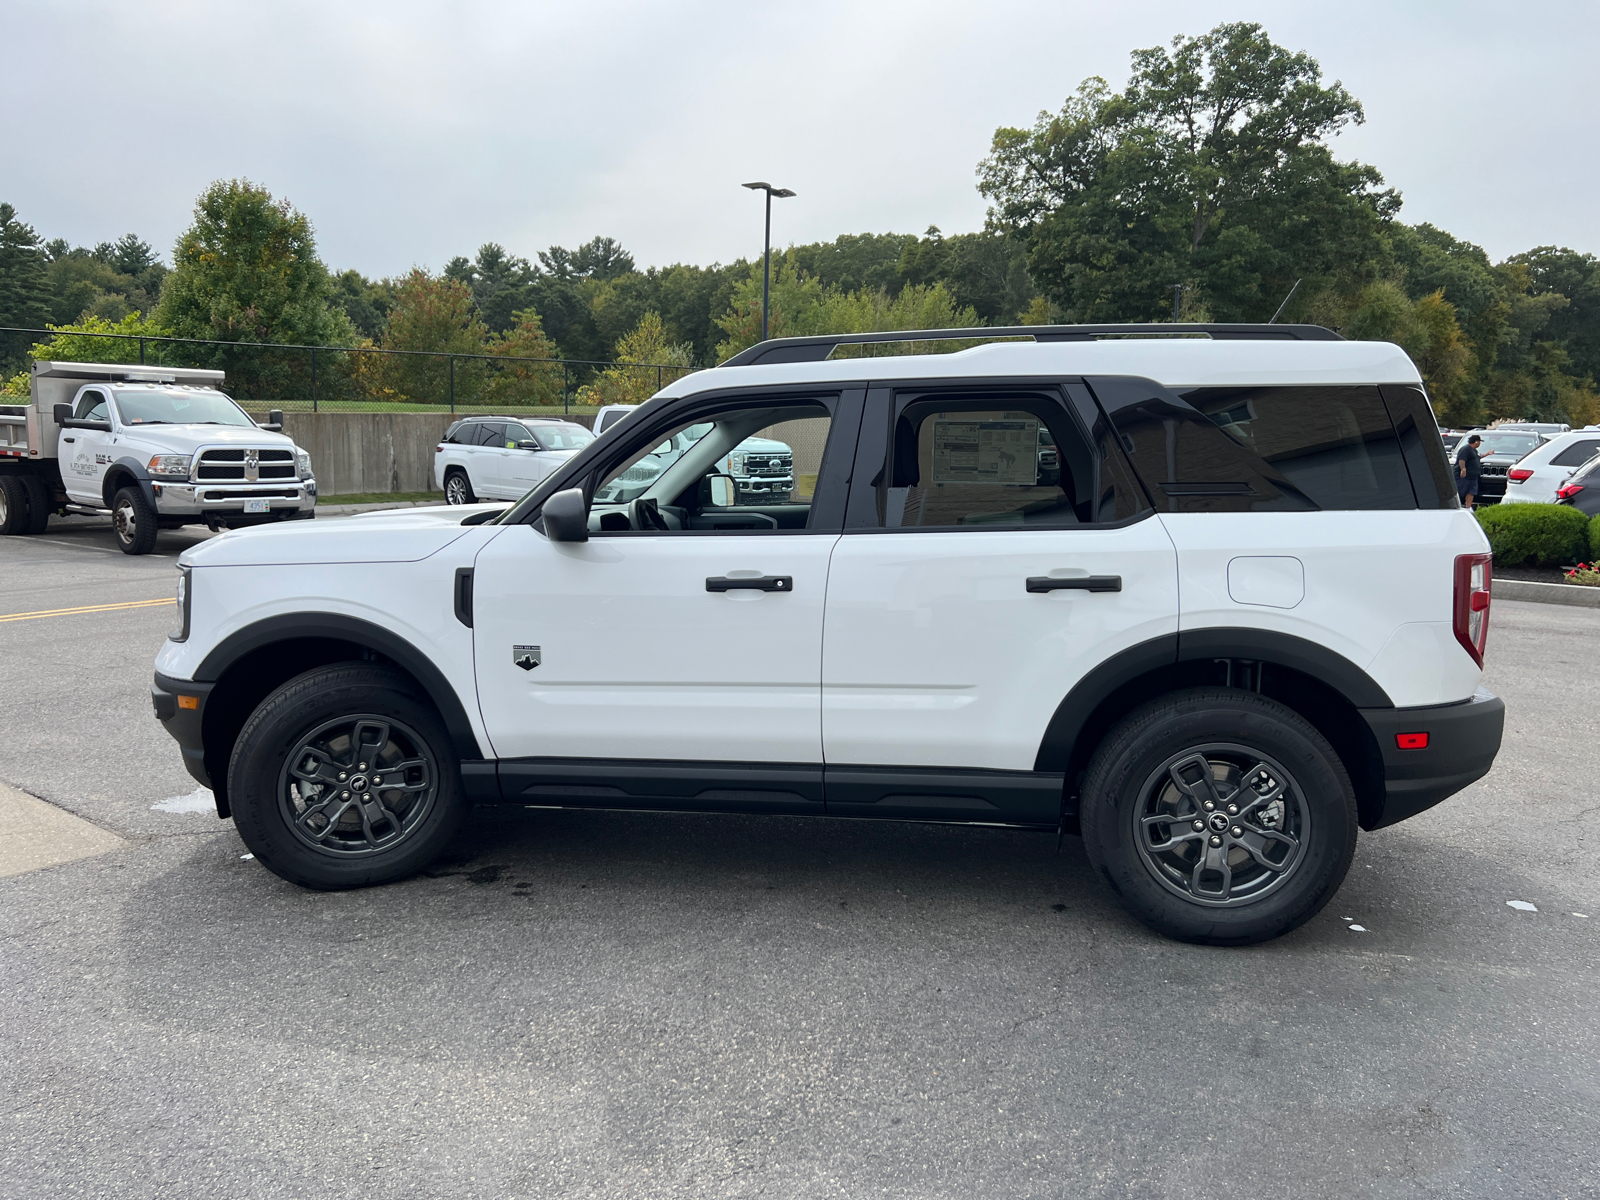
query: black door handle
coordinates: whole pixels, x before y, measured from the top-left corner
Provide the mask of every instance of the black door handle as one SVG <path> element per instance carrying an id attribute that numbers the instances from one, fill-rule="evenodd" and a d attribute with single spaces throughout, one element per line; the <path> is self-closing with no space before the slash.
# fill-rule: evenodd
<path id="1" fill-rule="evenodd" d="M 793 592 L 793 578 L 788 576 L 774 577 L 708 577 L 705 584 L 707 592 L 725 592 L 735 590 L 755 590 L 767 592 Z"/>
<path id="2" fill-rule="evenodd" d="M 1025 590 L 1029 593 L 1046 593 L 1058 590 L 1083 590 L 1093 592 L 1120 592 L 1122 588 L 1121 575 L 1097 575 L 1061 578 L 1049 577 L 1027 577 Z"/>

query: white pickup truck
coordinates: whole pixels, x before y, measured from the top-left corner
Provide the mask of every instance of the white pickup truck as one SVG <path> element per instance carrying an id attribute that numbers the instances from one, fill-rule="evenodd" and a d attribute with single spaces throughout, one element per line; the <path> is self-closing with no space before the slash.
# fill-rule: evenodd
<path id="1" fill-rule="evenodd" d="M 225 374 L 217 370 L 40 361 L 32 366 L 30 405 L 0 410 L 0 534 L 43 533 L 50 515 L 110 515 L 122 551 L 133 555 L 151 552 L 158 530 L 192 524 L 232 528 L 315 516 L 317 489 L 308 454 L 281 432 L 281 414 L 274 411 L 262 426 L 218 388 Z"/>

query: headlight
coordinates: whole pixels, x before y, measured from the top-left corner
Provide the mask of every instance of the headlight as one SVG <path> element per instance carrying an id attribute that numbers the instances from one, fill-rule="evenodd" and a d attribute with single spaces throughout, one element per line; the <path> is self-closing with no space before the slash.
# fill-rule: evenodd
<path id="1" fill-rule="evenodd" d="M 745 455 L 742 453 L 733 453 L 728 456 L 729 470 L 730 474 L 738 474 L 743 472 L 745 467 Z"/>
<path id="2" fill-rule="evenodd" d="M 190 475 L 191 455 L 156 455 L 149 461 L 148 468 L 150 474 L 163 477 L 177 477 L 186 478 Z"/>
<path id="3" fill-rule="evenodd" d="M 192 593 L 191 588 L 191 568 L 179 566 L 176 596 L 177 603 L 180 613 L 180 625 L 168 634 L 169 641 L 182 642 L 189 637 Z"/>
<path id="4" fill-rule="evenodd" d="M 297 450 L 298 477 L 303 480 L 312 478 L 311 460 L 309 454 L 302 450 Z"/>

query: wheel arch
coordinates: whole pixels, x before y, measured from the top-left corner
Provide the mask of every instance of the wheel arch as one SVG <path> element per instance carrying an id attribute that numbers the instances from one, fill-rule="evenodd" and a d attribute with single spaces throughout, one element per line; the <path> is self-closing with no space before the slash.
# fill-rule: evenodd
<path id="1" fill-rule="evenodd" d="M 1371 829 L 1381 820 L 1385 802 L 1383 761 L 1371 729 L 1358 710 L 1394 707 L 1386 692 L 1359 666 L 1328 648 L 1292 635 L 1246 628 L 1218 628 L 1164 635 L 1118 652 L 1084 676 L 1060 702 L 1042 738 L 1033 769 L 1065 773 L 1068 822 L 1075 820 L 1077 793 L 1094 751 L 1111 727 L 1134 708 L 1162 694 L 1189 687 L 1222 685 L 1258 692 L 1291 708 L 1318 729 L 1340 756 L 1355 788 L 1362 828 Z"/>
<path id="2" fill-rule="evenodd" d="M 124 487 L 133 486 L 139 489 L 153 510 L 156 506 L 151 477 L 143 464 L 132 458 L 125 457 L 118 460 L 107 469 L 102 481 L 101 494 L 104 507 L 112 508 L 116 493 Z"/>
<path id="3" fill-rule="evenodd" d="M 370 622 L 340 614 L 304 613 L 267 618 L 233 633 L 211 650 L 194 673 L 195 681 L 212 684 L 201 723 L 205 770 L 211 779 L 220 817 L 230 813 L 226 791 L 227 767 L 235 741 L 253 710 L 277 687 L 305 671 L 338 662 L 363 661 L 386 664 L 408 675 L 435 706 L 444 722 L 458 760 L 483 758 L 478 741 L 457 690 L 422 651 L 401 636 Z"/>

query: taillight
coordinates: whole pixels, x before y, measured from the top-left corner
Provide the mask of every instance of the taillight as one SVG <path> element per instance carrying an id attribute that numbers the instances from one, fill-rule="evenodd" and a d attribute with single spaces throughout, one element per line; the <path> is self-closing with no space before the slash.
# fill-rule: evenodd
<path id="1" fill-rule="evenodd" d="M 1492 556 L 1488 554 L 1458 555 L 1455 560 L 1453 623 L 1455 636 L 1479 666 L 1483 665 L 1489 617 L 1492 577 Z"/>
<path id="2" fill-rule="evenodd" d="M 1532 469 L 1514 468 L 1507 471 L 1507 476 L 1510 481 L 1520 483 L 1532 477 L 1533 473 Z"/>
<path id="3" fill-rule="evenodd" d="M 1557 493 L 1558 499 L 1569 499 L 1584 490 L 1584 485 L 1572 484 L 1568 484 L 1558 489 Z"/>

